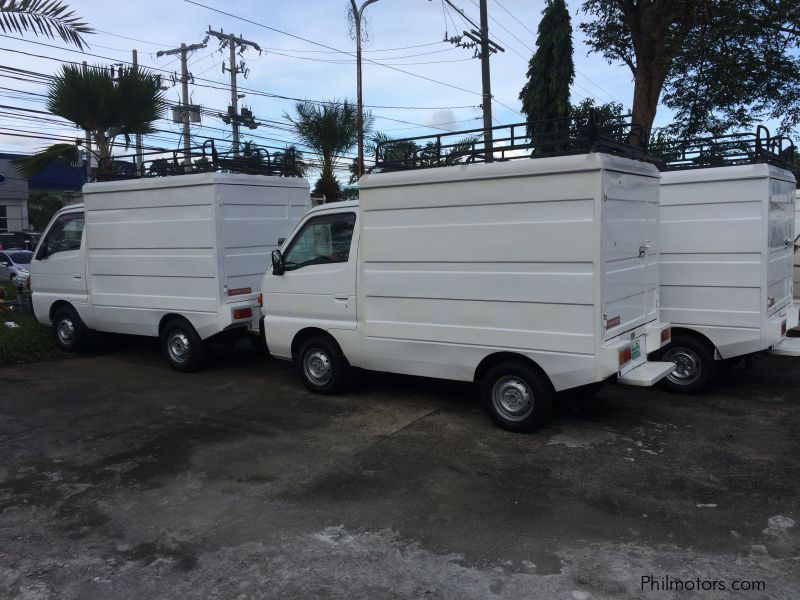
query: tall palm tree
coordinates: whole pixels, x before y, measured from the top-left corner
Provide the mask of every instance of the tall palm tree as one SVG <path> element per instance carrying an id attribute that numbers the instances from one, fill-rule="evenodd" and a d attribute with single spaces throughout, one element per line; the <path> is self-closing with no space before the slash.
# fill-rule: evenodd
<path id="1" fill-rule="evenodd" d="M 25 32 L 30 32 L 37 37 L 43 35 L 53 40 L 57 34 L 65 43 L 72 43 L 82 50 L 88 46 L 82 35 L 95 32 L 64 3 L 58 0 L 0 0 L 0 30 L 4 33 L 16 33 L 21 35 Z"/>
<path id="2" fill-rule="evenodd" d="M 142 69 L 134 68 L 121 72 L 115 78 L 109 68 L 102 66 L 84 68 L 64 65 L 60 73 L 54 76 L 47 93 L 47 107 L 50 112 L 74 123 L 77 127 L 90 132 L 98 162 L 98 177 L 111 173 L 113 152 L 119 136 L 123 136 L 125 148 L 129 147 L 131 136 L 135 134 L 145 134 L 153 132 L 153 123 L 165 115 L 166 106 L 157 77 Z M 60 158 L 74 164 L 77 160 L 77 146 L 70 144 L 56 144 L 33 156 L 21 159 L 18 164 L 25 175 L 30 176 L 40 171 L 54 160 Z"/>
<path id="3" fill-rule="evenodd" d="M 335 201 L 339 195 L 340 185 L 333 171 L 341 154 L 352 148 L 358 140 L 358 122 L 356 105 L 348 101 L 334 100 L 326 103 L 298 102 L 295 107 L 296 117 L 285 114 L 285 118 L 292 124 L 300 140 L 317 154 L 322 164 L 321 175 L 315 186 L 315 192 L 324 194 L 329 201 Z M 364 130 L 369 131 L 372 119 L 371 114 L 367 113 L 364 119 Z"/>

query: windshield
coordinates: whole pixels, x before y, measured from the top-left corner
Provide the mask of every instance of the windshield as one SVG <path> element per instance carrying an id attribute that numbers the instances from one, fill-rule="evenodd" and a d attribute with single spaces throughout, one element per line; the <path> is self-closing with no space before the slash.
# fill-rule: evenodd
<path id="1" fill-rule="evenodd" d="M 9 252 L 8 255 L 11 260 L 14 264 L 30 264 L 33 254 L 32 252 L 28 251 L 22 252 Z"/>

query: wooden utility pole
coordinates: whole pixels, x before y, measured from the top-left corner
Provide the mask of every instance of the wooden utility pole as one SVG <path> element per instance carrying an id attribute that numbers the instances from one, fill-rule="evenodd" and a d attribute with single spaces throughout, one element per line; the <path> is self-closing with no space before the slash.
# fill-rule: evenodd
<path id="1" fill-rule="evenodd" d="M 487 0 L 480 0 L 480 28 L 482 83 L 484 139 L 485 153 L 485 158 L 488 163 L 493 160 L 492 109 L 492 102 L 490 68 L 490 53 Z"/>
<path id="2" fill-rule="evenodd" d="M 237 65 L 236 56 L 237 47 L 244 49 L 249 46 L 255 49 L 260 53 L 261 49 L 257 43 L 242 39 L 241 34 L 238 38 L 232 34 L 224 34 L 223 30 L 213 31 L 210 27 L 206 35 L 216 37 L 224 45 L 228 45 L 230 56 L 230 66 L 229 70 L 231 81 L 231 103 L 226 121 L 232 123 L 233 135 L 233 155 L 238 158 L 240 151 L 240 124 L 245 123 L 250 129 L 257 126 L 251 114 L 247 115 L 239 115 L 238 100 L 237 77 L 238 73 L 248 74 L 243 61 Z M 223 63 L 223 71 L 226 69 Z"/>
<path id="3" fill-rule="evenodd" d="M 86 150 L 86 181 L 87 183 L 91 181 L 91 159 L 92 155 L 91 148 L 91 135 L 88 129 L 85 132 L 85 138 L 84 143 Z M 86 61 L 82 61 L 82 69 L 85 76 L 88 70 L 88 66 Z"/>
<path id="4" fill-rule="evenodd" d="M 189 93 L 189 81 L 190 77 L 187 64 L 188 53 L 206 47 L 205 43 L 189 45 L 182 43 L 180 47 L 170 50 L 157 52 L 157 57 L 180 54 L 181 67 L 182 100 L 181 107 L 182 111 L 184 158 L 184 166 L 191 166 L 190 114 Z"/>

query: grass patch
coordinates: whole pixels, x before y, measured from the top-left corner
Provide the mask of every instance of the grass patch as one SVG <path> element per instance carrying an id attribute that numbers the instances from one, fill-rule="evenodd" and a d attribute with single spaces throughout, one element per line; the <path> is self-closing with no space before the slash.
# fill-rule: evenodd
<path id="1" fill-rule="evenodd" d="M 51 329 L 37 322 L 29 311 L 0 312 L 0 364 L 9 364 L 33 362 L 58 358 L 66 355 L 57 346 Z M 6 292 L 6 299 L 12 299 L 16 297 L 16 293 L 9 282 L 1 281 L 0 285 Z M 7 321 L 11 321 L 17 324 L 17 328 L 8 328 L 3 324 Z"/>

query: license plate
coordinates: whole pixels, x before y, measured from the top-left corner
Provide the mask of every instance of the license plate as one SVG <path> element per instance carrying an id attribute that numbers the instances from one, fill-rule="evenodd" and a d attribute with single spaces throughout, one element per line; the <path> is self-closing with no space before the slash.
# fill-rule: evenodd
<path id="1" fill-rule="evenodd" d="M 641 354 L 640 346 L 640 342 L 637 340 L 635 341 L 634 341 L 631 347 L 631 360 L 635 360 L 639 358 Z"/>

